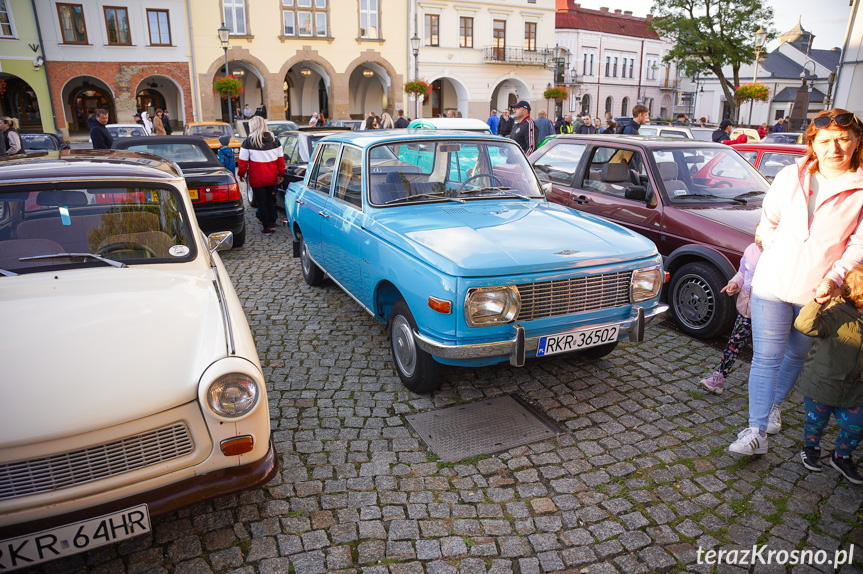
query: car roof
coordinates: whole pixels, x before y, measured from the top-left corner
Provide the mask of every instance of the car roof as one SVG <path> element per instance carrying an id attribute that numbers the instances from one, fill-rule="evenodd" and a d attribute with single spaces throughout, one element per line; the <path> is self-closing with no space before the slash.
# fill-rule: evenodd
<path id="1" fill-rule="evenodd" d="M 179 144 L 191 145 L 198 148 L 207 158 L 207 162 L 187 162 L 198 167 L 205 165 L 220 166 L 221 163 L 213 150 L 202 138 L 195 136 L 177 135 L 179 136 L 170 135 L 172 136 L 139 136 L 115 139 L 112 145 L 112 149 L 126 149 L 138 145 L 155 145 L 164 144 L 181 145 Z M 186 169 L 190 166 L 185 163 L 181 162 Z"/>
<path id="2" fill-rule="evenodd" d="M 748 151 L 757 151 L 761 150 L 768 151 L 782 151 L 794 153 L 794 152 L 805 153 L 809 146 L 803 144 L 779 143 L 763 142 L 755 142 L 749 143 L 733 144 L 732 147 L 736 149 Z"/>
<path id="3" fill-rule="evenodd" d="M 327 141 L 336 141 L 353 144 L 362 147 L 368 147 L 372 145 L 397 141 L 414 140 L 418 141 L 458 139 L 465 140 L 487 139 L 497 142 L 506 142 L 514 144 L 513 140 L 499 136 L 495 136 L 483 133 L 452 130 L 403 129 L 382 130 L 381 129 L 355 131 L 351 130 L 339 131 L 327 137 Z"/>
<path id="4" fill-rule="evenodd" d="M 490 129 L 486 122 L 475 118 L 419 118 L 412 121 L 408 127 L 423 124 L 430 125 L 437 129 Z"/>
<path id="5" fill-rule="evenodd" d="M 112 124 L 106 124 L 105 128 L 110 127 L 135 127 L 143 129 L 143 127 L 141 124 L 133 123 L 114 123 Z"/>
<path id="6" fill-rule="evenodd" d="M 208 122 L 189 122 L 184 125 L 188 126 L 192 126 L 211 125 L 222 125 L 229 126 L 230 128 L 230 124 L 220 121 L 210 121 Z"/>
<path id="7" fill-rule="evenodd" d="M 125 180 L 143 178 L 165 180 L 173 180 L 182 178 L 182 174 L 173 163 L 153 155 L 127 151 L 105 150 L 64 150 L 3 157 L 0 161 L 0 185 L 17 184 L 45 181 L 58 182 L 65 180 L 92 180 L 96 179 Z"/>
<path id="8" fill-rule="evenodd" d="M 593 141 L 605 143 L 627 143 L 640 146 L 646 148 L 666 148 L 670 147 L 691 148 L 694 146 L 701 147 L 728 148 L 727 144 L 722 144 L 689 138 L 669 138 L 654 136 L 628 135 L 616 134 L 597 134 L 593 135 L 577 134 L 562 134 L 549 141 Z"/>

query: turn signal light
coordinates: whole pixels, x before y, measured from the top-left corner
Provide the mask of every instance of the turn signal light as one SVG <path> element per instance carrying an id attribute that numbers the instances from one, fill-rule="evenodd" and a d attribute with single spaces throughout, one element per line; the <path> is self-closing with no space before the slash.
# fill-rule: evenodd
<path id="1" fill-rule="evenodd" d="M 668 283 L 670 279 L 670 273 L 666 271 L 664 273 L 664 283 Z"/>
<path id="2" fill-rule="evenodd" d="M 226 456 L 236 456 L 251 452 L 254 446 L 254 440 L 252 436 L 241 436 L 221 441 L 220 446 L 221 452 Z"/>
<path id="3" fill-rule="evenodd" d="M 430 296 L 428 299 L 428 305 L 431 309 L 443 314 L 450 314 L 452 311 L 452 301 L 445 300 Z"/>

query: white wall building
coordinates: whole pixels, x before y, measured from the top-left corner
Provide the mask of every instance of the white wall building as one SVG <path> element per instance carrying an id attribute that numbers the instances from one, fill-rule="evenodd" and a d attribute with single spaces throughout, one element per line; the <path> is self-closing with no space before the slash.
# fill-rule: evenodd
<path id="1" fill-rule="evenodd" d="M 543 65 L 542 51 L 553 48 L 555 17 L 555 0 L 472 1 L 468 0 L 414 0 L 416 17 L 407 35 L 412 36 L 416 24 L 416 32 L 421 41 L 418 55 L 419 77 L 433 84 L 432 94 L 421 103 L 418 117 L 433 117 L 453 109 L 461 116 L 486 120 L 492 108 L 501 109 L 523 99 L 531 102 L 533 117 L 546 103 L 542 95 L 554 74 Z M 407 115 L 415 114 L 412 101 Z M 415 77 L 412 65 L 408 76 Z"/>
<path id="2" fill-rule="evenodd" d="M 863 116 L 863 13 L 860 9 L 860 0 L 851 0 L 851 11 L 848 26 L 842 48 L 842 55 L 835 92 L 834 106 L 854 111 L 858 116 Z"/>

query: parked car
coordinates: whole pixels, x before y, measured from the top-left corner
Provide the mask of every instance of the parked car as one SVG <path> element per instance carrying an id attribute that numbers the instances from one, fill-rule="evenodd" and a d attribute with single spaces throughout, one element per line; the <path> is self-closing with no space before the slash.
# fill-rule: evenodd
<path id="1" fill-rule="evenodd" d="M 242 144 L 239 134 L 234 132 L 229 124 L 224 122 L 212 121 L 214 122 L 192 122 L 185 125 L 183 134 L 203 138 L 209 147 L 215 151 L 219 150 L 221 146 L 219 138 L 226 135 L 231 137 L 229 145 L 234 151 L 236 157 L 239 155 L 239 150 Z"/>
<path id="2" fill-rule="evenodd" d="M 15 403 L 4 411 L 0 439 L 0 569 L 6 571 L 89 550 L 150 532 L 152 517 L 196 502 L 267 483 L 278 471 L 278 458 L 270 437 L 270 416 L 264 377 L 244 311 L 217 252 L 231 244 L 230 232 L 201 235 L 182 174 L 175 164 L 147 154 L 84 150 L 0 159 L 0 217 L 7 231 L 0 233 L 0 348 L 4 349 L 0 389 Z"/>
<path id="3" fill-rule="evenodd" d="M 756 129 L 746 128 L 734 128 L 729 137 L 733 140 L 737 139 L 741 135 L 745 134 L 747 137 L 747 143 L 756 143 L 762 140 L 761 139 Z"/>
<path id="4" fill-rule="evenodd" d="M 763 143 L 786 144 L 805 144 L 804 134 L 801 132 L 774 132 L 766 135 L 761 141 Z"/>
<path id="5" fill-rule="evenodd" d="M 664 277 L 660 256 L 651 241 L 612 223 L 546 202 L 539 182 L 516 143 L 505 138 L 445 130 L 400 131 L 366 132 L 335 134 L 318 143 L 303 181 L 290 184 L 286 199 L 294 242 L 294 256 L 300 257 L 303 276 L 308 285 L 319 286 L 328 276 L 389 330 L 394 368 L 408 390 L 428 394 L 440 385 L 440 364 L 474 367 L 506 362 L 521 367 L 527 358 L 579 351 L 585 357 L 600 357 L 612 352 L 620 340 L 642 341 L 644 326 L 667 310 L 658 301 Z"/>
<path id="6" fill-rule="evenodd" d="M 712 135 L 717 128 L 715 127 L 699 127 L 691 126 L 689 129 L 694 139 L 702 140 L 703 141 L 712 142 Z"/>
<path id="7" fill-rule="evenodd" d="M 54 134 L 46 133 L 21 133 L 22 146 L 25 152 L 44 151 L 57 151 L 69 149 L 69 145 L 62 141 L 59 137 Z"/>
<path id="8" fill-rule="evenodd" d="M 308 127 L 304 126 L 295 131 L 282 133 L 281 139 L 286 169 L 285 176 L 282 183 L 276 188 L 276 207 L 285 210 L 285 194 L 288 187 L 291 183 L 301 181 L 305 178 L 306 171 L 309 161 L 318 142 L 327 136 L 352 131 L 347 127 Z M 251 191 L 247 185 L 247 192 L 250 205 L 256 208 L 256 202 Z"/>
<path id="9" fill-rule="evenodd" d="M 807 152 L 809 146 L 798 144 L 771 144 L 762 142 L 758 143 L 737 144 L 730 146 L 735 149 L 768 180 L 772 182 L 777 173 L 784 167 L 793 163 Z"/>
<path id="10" fill-rule="evenodd" d="M 363 129 L 364 125 L 364 120 L 344 119 L 342 120 L 334 120 L 329 123 L 326 127 L 348 127 L 353 130 L 357 131 Z"/>
<path id="11" fill-rule="evenodd" d="M 216 155 L 201 138 L 190 136 L 147 136 L 143 137 L 117 139 L 111 148 L 153 154 L 177 164 L 182 170 L 198 223 L 205 232 L 228 231 L 233 232 L 233 246 L 240 247 L 245 243 L 246 231 L 244 214 L 245 210 L 239 186 L 234 173 L 224 168 Z"/>
<path id="12" fill-rule="evenodd" d="M 268 130 L 272 132 L 276 137 L 281 139 L 282 135 L 288 132 L 298 130 L 299 126 L 295 122 L 287 120 L 269 120 L 266 122 Z"/>
<path id="13" fill-rule="evenodd" d="M 473 118 L 422 118 L 411 121 L 407 127 L 409 129 L 437 129 L 460 130 L 487 134 L 491 133 L 489 126 L 484 121 Z"/>
<path id="14" fill-rule="evenodd" d="M 688 127 L 682 126 L 675 126 L 652 124 L 646 124 L 639 127 L 639 135 L 644 136 L 653 136 L 679 138 L 688 138 L 692 139 L 693 135 Z"/>
<path id="15" fill-rule="evenodd" d="M 106 124 L 106 128 L 114 139 L 120 138 L 146 136 L 147 134 L 144 129 L 140 124 L 132 123 L 128 123 L 124 124 Z"/>
<path id="16" fill-rule="evenodd" d="M 769 186 L 766 180 L 730 146 L 708 142 L 647 138 L 642 136 L 564 135 L 553 139 L 531 155 L 529 159 L 541 181 L 551 184 L 550 201 L 602 217 L 636 231 L 655 242 L 664 259 L 664 267 L 671 275 L 666 292 L 671 316 L 685 333 L 698 337 L 713 337 L 726 332 L 735 318 L 734 299 L 719 292 L 735 273 L 744 249 L 752 242 L 761 211 L 761 201 Z"/>

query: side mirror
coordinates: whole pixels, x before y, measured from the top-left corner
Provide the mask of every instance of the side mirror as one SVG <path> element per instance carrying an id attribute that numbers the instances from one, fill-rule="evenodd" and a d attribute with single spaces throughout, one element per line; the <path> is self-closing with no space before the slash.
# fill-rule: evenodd
<path id="1" fill-rule="evenodd" d="M 233 234 L 229 231 L 223 231 L 219 232 L 214 232 L 207 237 L 208 241 L 208 249 L 211 254 L 217 251 L 223 251 L 231 249 L 233 246 Z"/>
<path id="2" fill-rule="evenodd" d="M 60 150 L 67 150 L 71 149 L 69 144 L 68 144 L 64 142 L 60 144 Z"/>
<path id="3" fill-rule="evenodd" d="M 646 197 L 646 187 L 639 185 L 628 186 L 625 190 L 625 198 L 627 199 L 644 201 Z"/>
<path id="4" fill-rule="evenodd" d="M 548 195 L 552 192 L 552 185 L 551 181 L 546 183 L 542 184 L 541 188 L 543 192 L 543 194 L 547 196 Z"/>

